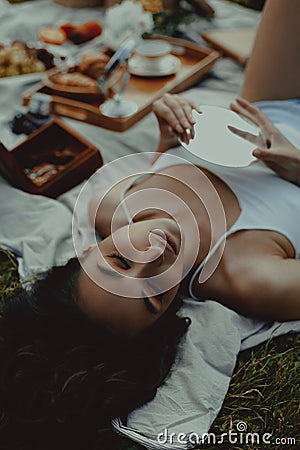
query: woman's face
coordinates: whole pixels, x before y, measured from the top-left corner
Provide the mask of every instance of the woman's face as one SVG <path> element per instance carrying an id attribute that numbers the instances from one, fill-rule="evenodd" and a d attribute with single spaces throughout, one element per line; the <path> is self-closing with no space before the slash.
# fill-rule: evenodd
<path id="1" fill-rule="evenodd" d="M 77 299 L 80 308 L 91 318 L 102 323 L 115 330 L 130 335 L 135 335 L 151 325 L 166 311 L 177 293 L 182 277 L 183 268 L 181 246 L 180 232 L 175 222 L 169 218 L 161 218 L 142 221 L 125 226 L 115 231 L 98 245 L 89 250 L 81 261 L 82 269 L 78 280 Z"/>

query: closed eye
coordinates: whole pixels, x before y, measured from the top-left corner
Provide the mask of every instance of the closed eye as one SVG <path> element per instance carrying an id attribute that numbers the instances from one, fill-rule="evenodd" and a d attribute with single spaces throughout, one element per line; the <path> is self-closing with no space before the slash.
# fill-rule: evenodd
<path id="1" fill-rule="evenodd" d="M 131 266 L 126 258 L 125 258 L 120 254 L 116 252 L 107 256 L 110 258 L 112 258 L 116 260 L 121 264 L 121 268 L 124 268 L 122 269 L 127 270 L 131 268 Z"/>

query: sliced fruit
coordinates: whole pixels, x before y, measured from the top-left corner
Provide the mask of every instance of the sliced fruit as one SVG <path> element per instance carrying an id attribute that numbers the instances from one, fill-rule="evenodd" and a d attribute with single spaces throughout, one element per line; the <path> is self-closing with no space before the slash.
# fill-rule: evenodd
<path id="1" fill-rule="evenodd" d="M 39 39 L 44 42 L 47 43 L 56 45 L 60 45 L 64 43 L 65 42 L 67 37 L 65 32 L 61 29 L 59 29 L 51 27 L 47 27 L 42 29 L 41 29 L 39 33 Z"/>

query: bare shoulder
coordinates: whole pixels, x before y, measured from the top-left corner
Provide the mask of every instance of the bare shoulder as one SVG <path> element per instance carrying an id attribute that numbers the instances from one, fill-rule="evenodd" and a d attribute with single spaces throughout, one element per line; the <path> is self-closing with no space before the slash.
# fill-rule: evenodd
<path id="1" fill-rule="evenodd" d="M 264 230 L 243 230 L 230 237 L 227 242 L 219 265 L 211 277 L 203 285 L 199 285 L 199 295 L 203 298 L 209 298 L 214 299 L 246 316 L 270 318 L 268 304 L 281 292 L 288 283 L 287 278 L 284 274 L 289 268 L 287 262 L 295 261 L 293 248 L 287 239 L 278 233 Z M 300 277 L 300 260 L 298 269 Z"/>

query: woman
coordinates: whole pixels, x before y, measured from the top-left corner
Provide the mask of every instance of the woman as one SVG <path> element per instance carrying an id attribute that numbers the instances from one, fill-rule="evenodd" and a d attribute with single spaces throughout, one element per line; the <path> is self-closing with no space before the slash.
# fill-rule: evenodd
<path id="1" fill-rule="evenodd" d="M 90 208 L 91 217 L 95 219 L 95 227 L 104 240 L 97 246 L 89 250 L 82 261 L 83 270 L 78 279 L 77 303 L 92 318 L 126 334 L 134 335 L 145 329 L 163 315 L 177 293 L 197 299 L 209 298 L 219 301 L 245 315 L 277 320 L 292 320 L 300 317 L 300 304 L 298 299 L 300 262 L 295 258 L 300 249 L 300 237 L 295 214 L 299 216 L 300 192 L 298 187 L 281 179 L 262 166 L 255 164 L 244 169 L 212 167 L 199 170 L 195 165 L 187 163 L 181 156 L 195 162 L 190 155 L 178 147 L 172 154 L 172 158 L 161 158 L 155 162 L 150 175 L 128 178 L 113 187 L 102 201 L 95 195 Z M 261 127 L 263 135 L 257 138 L 233 129 L 238 134 L 258 143 L 263 148 L 254 152 L 274 168 L 274 163 L 269 160 L 275 157 L 278 173 L 296 183 L 299 177 L 299 152 L 269 121 L 259 110 L 241 98 L 231 108 Z M 167 133 L 164 127 L 169 127 L 173 120 L 174 126 L 191 127 L 193 123 L 191 104 L 177 97 L 166 95 L 154 105 L 154 110 L 160 121 L 162 136 L 159 151 L 165 151 L 172 141 L 172 135 Z M 128 224 L 128 208 L 134 207 L 135 218 Z M 285 151 L 284 164 L 280 165 L 280 151 Z M 238 200 L 230 187 L 230 183 L 240 195 Z M 285 295 L 285 309 L 282 311 L 282 299 Z M 150 202 L 145 196 L 150 192 Z M 245 206 L 241 212 L 241 203 Z M 278 216 L 278 207 L 282 215 Z M 270 206 L 265 208 L 266 201 Z"/>
<path id="2" fill-rule="evenodd" d="M 125 180 L 114 187 L 100 204 L 97 195 L 91 202 L 90 213 L 98 232 L 104 239 L 98 246 L 88 250 L 81 261 L 71 260 L 66 267 L 56 268 L 43 280 L 36 283 L 32 289 L 7 301 L 5 314 L 1 324 L 1 353 L 0 422 L 3 440 L 24 444 L 34 437 L 39 449 L 56 446 L 89 448 L 97 439 L 97 430 L 115 416 L 124 414 L 153 397 L 171 367 L 178 341 L 188 328 L 189 320 L 175 316 L 182 295 L 191 294 L 198 299 L 213 298 L 244 314 L 282 320 L 300 318 L 300 308 L 298 299 L 300 266 L 296 253 L 300 250 L 298 226 L 294 217 L 300 214 L 299 187 L 300 160 L 298 150 L 269 121 L 261 112 L 245 100 L 239 98 L 232 109 L 261 127 L 261 136 L 256 138 L 239 130 L 231 131 L 258 144 L 254 155 L 279 175 L 259 164 L 243 169 L 243 178 L 236 187 L 247 185 L 251 201 L 253 188 L 261 183 L 264 192 L 256 191 L 254 215 L 250 203 L 241 203 L 232 187 L 236 171 L 215 172 L 178 159 L 183 153 L 180 148 L 171 163 L 168 155 L 164 166 L 160 158 L 154 163 L 159 173 Z M 278 53 L 269 49 L 265 35 L 280 31 L 285 51 L 281 55 L 280 65 L 287 67 L 283 59 L 295 54 L 292 30 L 297 30 L 300 10 L 299 3 L 291 0 L 288 5 L 279 0 L 267 3 L 246 78 L 242 95 L 252 101 L 297 97 L 300 91 L 299 76 L 273 69 Z M 168 95 L 154 104 L 154 110 L 159 122 L 161 137 L 158 152 L 162 153 L 177 144 L 177 135 L 186 142 L 192 136 L 194 120 L 191 114 L 194 105 L 178 97 Z M 282 209 L 295 216 L 285 218 L 274 207 L 274 201 L 279 202 Z M 300 72 L 300 62 L 293 59 L 294 71 Z M 144 203 L 143 198 L 149 191 L 151 200 Z M 263 50 L 268 56 L 268 60 L 258 57 Z M 129 203 L 136 193 L 139 202 Z M 265 199 L 273 201 L 269 211 Z M 267 189 L 265 180 L 270 180 L 272 187 Z M 270 82 L 261 84 L 265 77 Z"/>
<path id="3" fill-rule="evenodd" d="M 231 128 L 233 132 L 257 145 L 254 155 L 285 180 L 278 177 L 261 165 L 255 164 L 239 172 L 240 179 L 236 180 L 238 169 L 224 169 L 208 166 L 200 171 L 196 168 L 194 159 L 180 148 L 172 153 L 176 158 L 183 155 L 195 165 L 177 160 L 154 163 L 151 176 L 121 182 L 111 190 L 104 200 L 100 201 L 101 195 L 93 199 L 90 209 L 91 220 L 104 240 L 86 256 L 82 264 L 84 270 L 78 280 L 78 304 L 89 316 L 126 334 L 136 334 L 153 323 L 165 312 L 178 291 L 185 296 L 188 292 L 195 299 L 214 299 L 243 314 L 266 319 L 289 320 L 300 318 L 299 287 L 300 263 L 297 257 L 300 251 L 300 238 L 298 225 L 300 201 L 299 194 L 299 151 L 267 118 L 262 112 L 241 97 L 230 108 L 257 125 L 262 132 L 258 138 L 242 131 Z M 266 4 L 253 53 L 247 69 L 242 95 L 252 101 L 297 98 L 300 92 L 300 61 L 296 56 L 299 45 L 298 20 L 300 12 L 299 3 L 292 1 L 288 6 L 277 0 Z M 176 97 L 167 95 L 153 105 L 160 126 L 161 136 L 158 152 L 163 152 L 178 144 L 177 135 L 186 143 L 193 134 L 193 104 Z M 139 193 L 140 211 L 147 206 L 144 193 L 158 188 L 155 199 L 158 209 L 137 214 L 128 226 L 131 218 L 125 196 Z M 294 129 L 299 128 L 299 101 L 281 103 L 281 115 L 288 114 Z M 193 228 L 185 209 L 178 206 L 178 199 L 190 208 L 197 223 L 197 229 Z M 195 253 L 195 242 L 188 239 L 198 232 L 202 241 Z M 145 256 L 151 243 L 154 254 L 148 256 L 148 264 L 143 262 L 140 252 Z M 158 281 L 158 275 L 173 266 L 172 279 L 169 274 Z M 162 200 L 159 193 L 166 192 L 172 193 Z M 173 255 L 168 247 L 173 241 Z M 273 103 L 261 105 L 270 109 Z M 212 213 L 216 215 L 215 220 L 210 220 Z M 178 253 L 183 248 L 181 261 Z M 175 222 L 181 226 L 181 235 Z M 175 195 L 176 199 L 172 202 L 171 194 Z M 284 297 L 285 309 L 281 308 Z M 146 282 L 151 277 L 152 285 Z"/>

